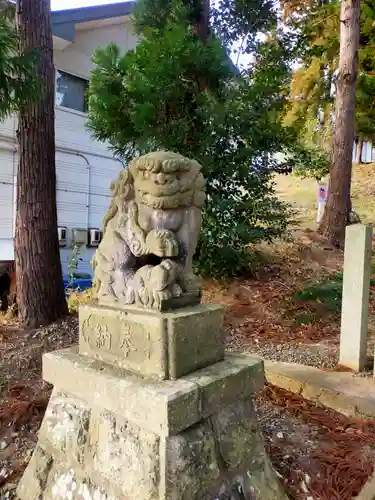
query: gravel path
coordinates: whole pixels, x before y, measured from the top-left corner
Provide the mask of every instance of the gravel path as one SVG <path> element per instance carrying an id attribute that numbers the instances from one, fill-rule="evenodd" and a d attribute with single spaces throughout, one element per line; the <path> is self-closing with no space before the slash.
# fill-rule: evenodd
<path id="1" fill-rule="evenodd" d="M 305 344 L 301 343 L 295 344 L 276 344 L 271 342 L 253 343 L 249 343 L 247 339 L 242 339 L 237 336 L 235 340 L 229 338 L 227 342 L 227 350 L 233 352 L 244 352 L 256 355 L 269 360 L 304 364 L 310 366 L 314 366 L 320 368 L 327 368 L 332 369 L 337 365 L 338 359 L 338 347 L 334 345 L 314 344 Z"/>

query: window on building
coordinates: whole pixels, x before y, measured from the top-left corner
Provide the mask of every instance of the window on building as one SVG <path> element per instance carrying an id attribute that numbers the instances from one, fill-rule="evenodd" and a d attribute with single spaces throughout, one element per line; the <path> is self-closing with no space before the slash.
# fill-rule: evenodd
<path id="1" fill-rule="evenodd" d="M 87 104 L 87 95 L 88 81 L 84 79 L 56 69 L 56 104 L 68 108 L 83 112 L 87 112 L 88 107 Z"/>

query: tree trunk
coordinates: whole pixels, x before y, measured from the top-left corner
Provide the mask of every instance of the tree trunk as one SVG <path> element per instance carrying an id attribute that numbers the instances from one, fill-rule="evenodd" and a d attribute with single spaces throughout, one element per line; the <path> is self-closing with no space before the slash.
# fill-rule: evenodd
<path id="1" fill-rule="evenodd" d="M 358 59 L 360 0 L 341 0 L 340 27 L 340 53 L 338 73 L 336 83 L 336 99 L 335 126 L 333 138 L 333 157 L 330 175 L 328 196 L 325 211 L 320 225 L 319 230 L 334 246 L 343 247 L 345 236 L 345 228 L 348 222 L 351 181 L 353 146 L 355 131 L 355 101 L 357 74 Z"/>
<path id="2" fill-rule="evenodd" d="M 18 305 L 20 318 L 25 325 L 33 327 L 49 323 L 67 314 L 67 306 L 64 293 L 57 230 L 55 151 L 55 126 L 53 44 L 52 37 L 50 0 L 17 0 L 17 24 L 20 36 L 20 50 L 25 51 L 36 48 L 40 53 L 39 68 L 42 90 L 42 97 L 38 103 L 28 106 L 20 111 L 18 128 L 19 148 L 19 160 L 17 180 L 17 206 L 15 248 Z"/>
<path id="3" fill-rule="evenodd" d="M 195 25 L 195 30 L 198 36 L 201 41 L 206 41 L 209 35 L 210 30 L 209 23 L 210 4 L 210 0 L 197 0 L 200 4 L 200 15 L 199 20 L 196 26 Z"/>
<path id="4" fill-rule="evenodd" d="M 356 156 L 355 163 L 357 164 L 361 164 L 362 162 L 362 158 L 363 144 L 364 142 L 362 138 L 358 138 L 357 146 L 356 151 Z"/>

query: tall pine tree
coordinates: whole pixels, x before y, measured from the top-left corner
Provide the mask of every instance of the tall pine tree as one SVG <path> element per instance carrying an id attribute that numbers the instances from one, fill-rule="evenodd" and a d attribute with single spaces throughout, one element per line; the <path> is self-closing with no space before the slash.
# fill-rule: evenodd
<path id="1" fill-rule="evenodd" d="M 291 90 L 291 106 L 286 118 L 286 124 L 299 126 L 300 138 L 306 143 L 322 149 L 331 155 L 336 76 L 338 69 L 340 42 L 340 2 L 335 0 L 307 2 L 303 1 L 287 1 L 283 3 L 285 23 L 299 35 L 299 48 L 298 59 L 300 64 L 293 76 Z M 375 118 L 373 102 L 375 101 L 375 53 L 373 49 L 375 42 L 375 4 L 371 2 L 360 2 L 360 33 L 358 57 L 358 73 L 356 99 L 355 136 L 360 146 L 364 140 L 374 140 Z M 328 165 L 320 170 L 322 175 L 328 173 Z M 310 170 L 307 165 L 306 171 L 315 174 L 314 169 Z"/>
<path id="2" fill-rule="evenodd" d="M 14 10 L 6 0 L 0 0 L 0 120 L 3 120 L 11 114 L 18 111 L 20 107 L 36 100 L 39 95 L 39 88 L 36 68 L 38 59 L 38 53 L 34 50 L 19 51 L 19 37 L 14 25 Z"/>
<path id="3" fill-rule="evenodd" d="M 18 306 L 21 321 L 27 326 L 34 327 L 49 323 L 67 314 L 67 306 L 64 293 L 57 230 L 55 151 L 55 107 L 53 51 L 50 0 L 17 0 L 17 23 L 20 39 L 21 51 L 37 50 L 39 54 L 38 69 L 41 85 L 41 96 L 38 102 L 21 107 L 19 115 L 18 135 L 19 145 L 19 163 L 17 175 L 17 208 L 15 246 Z"/>
<path id="4" fill-rule="evenodd" d="M 360 30 L 360 0 L 341 0 L 340 29 L 340 50 L 338 70 L 335 84 L 336 88 L 335 105 L 336 107 L 332 151 L 332 165 L 330 171 L 330 176 L 327 202 L 319 230 L 334 246 L 343 247 L 345 238 L 345 228 L 348 222 L 351 208 L 350 193 L 352 169 L 352 159 L 355 130 L 355 109 L 358 62 L 358 53 Z"/>
<path id="5" fill-rule="evenodd" d="M 232 275 L 250 270 L 248 245 L 263 239 L 271 240 L 284 232 L 287 223 L 286 208 L 277 198 L 270 181 L 277 164 L 275 156 L 291 138 L 282 123 L 286 104 L 290 73 L 290 57 L 289 40 L 283 40 L 277 31 L 277 14 L 271 1 L 239 2 L 235 0 L 222 0 L 219 5 L 197 0 L 181 1 L 177 0 L 138 1 L 133 19 L 141 40 L 133 51 L 123 55 L 115 44 L 96 51 L 94 58 L 95 66 L 90 83 L 89 96 L 89 125 L 96 139 L 108 141 L 116 153 L 126 160 L 135 155 L 158 149 L 172 150 L 196 159 L 202 164 L 207 182 L 208 201 L 203 214 L 203 227 L 196 258 L 200 273 L 207 275 Z M 251 55 L 251 63 L 241 75 L 228 56 L 235 42 Z"/>

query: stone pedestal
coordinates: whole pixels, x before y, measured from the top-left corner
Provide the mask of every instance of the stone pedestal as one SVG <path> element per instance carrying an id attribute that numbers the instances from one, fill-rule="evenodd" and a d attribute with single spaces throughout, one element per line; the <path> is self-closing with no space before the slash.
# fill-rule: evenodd
<path id="1" fill-rule="evenodd" d="M 119 310 L 82 308 L 80 315 L 80 346 L 47 354 L 43 357 L 43 376 L 54 388 L 39 434 L 38 444 L 18 488 L 20 500 L 286 500 L 266 453 L 253 410 L 252 395 L 264 385 L 263 362 L 244 355 L 227 355 L 222 359 L 222 341 L 213 342 L 214 337 L 222 332 L 220 307 L 198 306 L 172 313 L 142 313 L 129 309 L 124 319 Z M 183 372 L 187 374 L 174 379 L 170 377 Z M 210 357 L 219 361 L 209 363 Z M 124 337 L 129 342 L 125 348 Z"/>
<path id="2" fill-rule="evenodd" d="M 223 325 L 223 307 L 216 305 L 198 305 L 164 313 L 132 307 L 127 307 L 121 310 L 102 306 L 81 306 L 79 315 L 80 327 L 79 352 L 83 354 L 129 370 L 144 376 L 160 379 L 177 378 L 198 369 L 209 365 L 224 358 Z"/>

